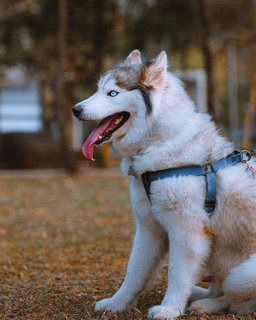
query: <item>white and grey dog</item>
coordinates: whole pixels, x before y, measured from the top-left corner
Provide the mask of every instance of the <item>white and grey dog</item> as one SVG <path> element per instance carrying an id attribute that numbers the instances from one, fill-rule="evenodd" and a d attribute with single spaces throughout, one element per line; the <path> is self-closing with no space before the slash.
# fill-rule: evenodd
<path id="1" fill-rule="evenodd" d="M 184 313 L 186 307 L 204 313 L 213 313 L 226 309 L 235 313 L 244 314 L 256 311 L 256 179 L 248 173 L 248 164 L 243 162 L 223 168 L 216 173 L 217 195 L 217 203 L 213 214 L 209 216 L 204 208 L 206 193 L 205 177 L 192 175 L 172 177 L 152 182 L 150 189 L 151 199 L 147 196 L 140 176 L 145 172 L 177 167 L 200 166 L 218 161 L 235 152 L 233 144 L 221 136 L 208 115 L 197 112 L 193 103 L 185 92 L 181 82 L 171 73 L 167 71 L 167 57 L 165 52 L 161 52 L 156 58 L 142 64 L 139 50 L 134 50 L 122 63 L 107 71 L 99 80 L 97 93 L 73 107 L 74 114 L 81 120 L 95 120 L 100 122 L 85 142 L 82 149 L 86 158 L 93 159 L 94 146 L 107 142 L 113 142 L 115 148 L 119 150 L 123 156 L 121 167 L 123 173 L 130 176 L 131 203 L 136 225 L 136 232 L 125 278 L 121 288 L 110 298 L 96 302 L 96 310 L 110 310 L 117 313 L 128 310 L 135 305 L 137 296 L 142 290 L 150 279 L 165 253 L 169 253 L 168 288 L 161 304 L 150 308 L 148 316 L 152 318 L 172 320 Z M 207 275 L 211 275 L 214 279 L 207 290 L 196 285 Z"/>

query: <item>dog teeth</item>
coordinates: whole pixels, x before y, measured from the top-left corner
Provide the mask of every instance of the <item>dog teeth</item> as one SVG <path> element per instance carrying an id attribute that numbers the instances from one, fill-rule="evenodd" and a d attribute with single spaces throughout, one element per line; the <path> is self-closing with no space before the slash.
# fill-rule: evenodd
<path id="1" fill-rule="evenodd" d="M 108 133 L 114 130 L 117 126 L 122 121 L 123 117 L 122 115 L 120 118 L 115 119 L 115 120 L 111 125 L 110 127 L 106 129 L 105 133 Z M 104 137 L 102 135 L 98 135 L 98 140 L 100 140 Z"/>
<path id="2" fill-rule="evenodd" d="M 117 125 L 121 122 L 122 118 L 119 118 L 115 120 L 114 124 Z"/>

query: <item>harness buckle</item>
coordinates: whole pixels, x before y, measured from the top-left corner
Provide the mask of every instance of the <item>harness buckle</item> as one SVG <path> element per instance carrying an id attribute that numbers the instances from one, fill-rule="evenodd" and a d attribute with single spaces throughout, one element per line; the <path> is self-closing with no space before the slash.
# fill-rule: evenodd
<path id="1" fill-rule="evenodd" d="M 249 161 L 250 160 L 252 155 L 250 151 L 246 150 L 241 150 L 242 160 L 243 163 L 245 163 Z"/>
<path id="2" fill-rule="evenodd" d="M 256 147 L 252 148 L 252 150 L 250 152 L 250 154 L 253 155 L 251 156 L 256 155 Z"/>
<path id="3" fill-rule="evenodd" d="M 210 216 L 213 212 L 215 208 L 216 202 L 216 179 L 214 170 L 211 164 L 207 163 L 209 164 L 204 165 L 203 170 L 204 168 L 205 173 L 206 185 L 206 190 L 205 209 L 206 211 L 209 215 Z"/>
<path id="4" fill-rule="evenodd" d="M 207 164 L 203 166 L 204 170 L 206 173 L 210 173 L 213 172 L 213 168 L 212 168 L 211 164 L 207 163 L 209 164 Z"/>
<path id="5" fill-rule="evenodd" d="M 138 174 L 137 173 L 132 166 L 130 166 L 128 171 L 128 175 L 131 176 L 132 176 L 137 179 L 138 178 Z"/>

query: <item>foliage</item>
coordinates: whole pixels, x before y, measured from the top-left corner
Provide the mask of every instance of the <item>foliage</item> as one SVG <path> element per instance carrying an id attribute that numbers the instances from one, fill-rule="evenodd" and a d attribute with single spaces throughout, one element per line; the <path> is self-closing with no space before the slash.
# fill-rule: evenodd
<path id="1" fill-rule="evenodd" d="M 73 0 L 68 2 L 68 52 L 67 71 L 73 72 L 83 78 L 82 73 L 94 73 L 98 68 L 98 50 L 100 50 L 100 58 L 108 65 L 108 59 L 117 60 L 132 48 L 137 47 L 145 51 L 149 55 L 159 52 L 159 48 L 170 50 L 174 56 L 177 51 L 184 57 L 191 48 L 200 48 L 202 27 L 199 15 L 199 5 L 201 1 L 206 5 L 207 15 L 207 21 L 210 26 L 210 37 L 214 42 L 221 40 L 226 34 L 235 33 L 238 39 L 244 39 L 245 43 L 253 43 L 255 38 L 255 3 L 251 0 L 240 0 L 233 2 L 226 0 L 222 1 L 216 0 L 150 0 L 146 1 L 138 0 Z M 9 1 L 5 0 L 0 3 L 1 47 L 0 57 L 2 62 L 12 64 L 19 62 L 36 69 L 47 71 L 52 69 L 56 61 L 56 37 L 58 25 L 58 1 L 44 0 L 15 0 Z M 234 19 L 229 19 L 230 15 Z"/>
<path id="2" fill-rule="evenodd" d="M 171 68 L 176 69 L 204 68 L 207 74 L 208 100 L 208 108 L 216 120 L 227 119 L 228 86 L 227 75 L 227 51 L 231 44 L 236 52 L 238 83 L 240 87 L 245 89 L 242 93 L 238 92 L 239 114 L 241 118 L 240 127 L 248 103 L 249 97 L 255 89 L 251 87 L 250 81 L 255 72 L 256 5 L 254 0 L 169 0 L 67 0 L 68 10 L 66 49 L 64 72 L 58 75 L 58 24 L 59 16 L 58 1 L 46 0 L 1 0 L 0 5 L 0 64 L 21 64 L 33 73 L 39 74 L 45 85 L 56 83 L 56 78 L 63 78 L 65 82 L 71 83 L 90 91 L 95 78 L 104 70 L 123 58 L 132 48 L 139 48 L 145 56 L 152 57 L 162 50 L 167 50 L 171 59 Z M 76 96 L 80 100 L 80 91 L 75 89 L 70 88 L 70 96 Z M 251 94 L 244 94 L 245 90 Z"/>
<path id="3" fill-rule="evenodd" d="M 57 49 L 58 15 L 58 1 L 46 0 L 15 0 L 0 2 L 0 9 L 2 13 L 0 17 L 2 50 L 0 56 L 2 63 L 9 64 L 23 64 L 27 67 L 37 72 L 40 71 L 44 75 L 49 75 L 53 76 L 58 62 Z M 108 39 L 114 27 L 116 7 L 115 1 L 89 1 L 75 0 L 68 2 L 68 37 L 67 42 L 68 58 L 66 62 L 65 71 L 83 79 L 91 72 L 94 73 L 98 66 L 97 55 L 98 45 L 103 46 L 104 39 Z M 104 11 L 104 21 L 99 21 L 103 13 Z"/>

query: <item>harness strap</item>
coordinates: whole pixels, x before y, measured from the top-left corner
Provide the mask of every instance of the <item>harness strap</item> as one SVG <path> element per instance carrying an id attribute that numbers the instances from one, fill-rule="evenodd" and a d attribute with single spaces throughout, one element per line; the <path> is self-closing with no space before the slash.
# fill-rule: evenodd
<path id="1" fill-rule="evenodd" d="M 142 180 L 146 193 L 150 201 L 150 190 L 151 182 L 167 178 L 185 176 L 205 176 L 206 182 L 206 191 L 205 208 L 206 212 L 210 215 L 212 214 L 215 208 L 216 202 L 216 177 L 215 173 L 221 169 L 243 162 L 250 160 L 251 154 L 249 151 L 241 151 L 235 150 L 234 152 L 225 158 L 222 159 L 211 164 L 208 164 L 204 166 L 194 166 L 188 167 L 172 168 L 156 171 L 149 171 L 142 174 Z"/>
<path id="2" fill-rule="evenodd" d="M 209 166 L 210 170 L 205 173 L 206 183 L 206 195 L 205 202 L 204 206 L 207 213 L 209 214 L 213 213 L 216 203 L 216 181 L 215 174 L 212 170 L 211 166 Z"/>

